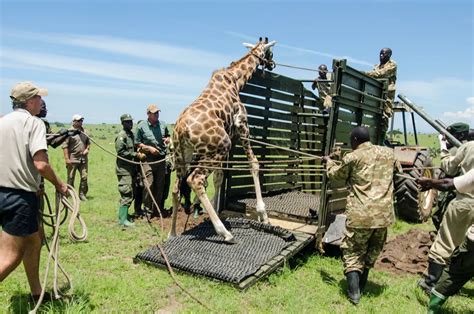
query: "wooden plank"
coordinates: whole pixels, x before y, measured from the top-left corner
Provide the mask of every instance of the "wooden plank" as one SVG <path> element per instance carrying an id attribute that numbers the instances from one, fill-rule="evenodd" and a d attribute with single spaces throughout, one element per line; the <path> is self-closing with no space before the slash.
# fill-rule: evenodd
<path id="1" fill-rule="evenodd" d="M 279 129 L 285 129 L 293 131 L 297 131 L 298 127 L 297 123 L 293 123 L 290 121 L 286 122 L 270 120 L 264 120 L 262 116 L 262 118 L 258 118 L 249 116 L 248 121 L 249 127 L 256 126 L 260 127 L 265 127 Z"/>
<path id="2" fill-rule="evenodd" d="M 259 109 L 259 108 L 246 107 L 248 115 L 252 116 L 263 117 L 270 119 L 283 120 L 283 121 L 296 122 L 297 120 L 297 116 L 293 114 L 289 113 L 284 113 L 268 110 Z"/>
<path id="3" fill-rule="evenodd" d="M 277 90 L 271 89 L 256 85 L 248 84 L 246 84 L 242 90 L 241 93 L 252 95 L 256 95 L 267 98 L 271 98 L 286 102 L 290 104 L 293 104 L 298 101 L 299 97 L 296 96 L 292 94 L 282 93 Z"/>

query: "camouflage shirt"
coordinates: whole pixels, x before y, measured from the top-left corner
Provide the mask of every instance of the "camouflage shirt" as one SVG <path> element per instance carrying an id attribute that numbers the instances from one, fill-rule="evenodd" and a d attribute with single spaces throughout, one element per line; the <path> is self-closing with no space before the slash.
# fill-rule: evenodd
<path id="1" fill-rule="evenodd" d="M 474 141 L 470 141 L 461 145 L 457 150 L 454 156 L 445 151 L 441 151 L 441 168 L 447 175 L 454 176 L 458 174 L 462 175 L 468 172 L 469 170 L 474 169 Z M 457 193 L 457 199 L 469 198 L 474 199 L 474 193 Z"/>
<path id="2" fill-rule="evenodd" d="M 374 65 L 374 69 L 372 71 L 366 72 L 366 76 L 367 75 L 374 78 L 381 79 L 387 79 L 388 81 L 388 91 L 395 91 L 396 87 L 395 86 L 397 75 L 397 65 L 395 61 L 391 60 L 388 61 L 388 62 L 383 65 L 378 64 Z"/>
<path id="3" fill-rule="evenodd" d="M 347 207 L 346 209 L 347 219 L 346 226 L 353 228 L 383 228 L 388 226 L 394 222 L 393 191 L 393 177 L 394 171 L 399 171 L 401 167 L 395 157 L 392 149 L 385 147 L 373 145 L 369 142 L 362 143 L 353 151 L 344 156 L 341 164 L 337 164 L 333 161 L 329 160 L 327 166 L 327 174 L 330 180 L 339 181 L 345 180 L 350 186 L 350 193 L 347 198 Z"/>
<path id="4" fill-rule="evenodd" d="M 331 90 L 332 84 L 333 83 L 320 81 L 321 80 L 318 76 L 314 81 L 312 85 L 313 90 L 317 88 L 318 92 L 318 95 L 325 108 L 331 107 Z M 332 78 L 331 73 L 327 73 L 326 80 L 331 80 Z"/>
<path id="5" fill-rule="evenodd" d="M 137 154 L 135 150 L 134 136 L 132 132 L 126 132 L 125 130 L 121 130 L 117 136 L 115 140 L 115 148 L 118 156 L 133 161 Z M 127 162 L 117 157 L 116 162 L 116 175 L 124 175 L 129 174 L 134 175 L 136 171 L 136 165 L 132 163 Z"/>

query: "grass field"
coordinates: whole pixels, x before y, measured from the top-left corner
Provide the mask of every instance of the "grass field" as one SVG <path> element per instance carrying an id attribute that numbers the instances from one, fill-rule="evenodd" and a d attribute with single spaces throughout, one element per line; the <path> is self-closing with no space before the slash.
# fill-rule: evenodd
<path id="1" fill-rule="evenodd" d="M 81 213 L 89 229 L 89 237 L 86 243 L 73 244 L 67 237 L 66 226 L 62 226 L 60 260 L 73 279 L 74 290 L 67 299 L 42 306 L 41 311 L 48 313 L 116 312 L 120 313 L 181 312 L 209 312 L 184 294 L 174 283 L 166 271 L 142 264 L 133 264 L 132 257 L 157 242 L 161 236 L 144 221 L 139 221 L 135 228 L 123 231 L 117 224 L 117 210 L 119 197 L 114 170 L 115 159 L 94 145 L 91 149 L 89 171 L 89 201 L 81 204 Z M 397 276 L 388 273 L 373 271 L 370 276 L 367 291 L 358 307 L 352 306 L 345 298 L 346 285 L 342 272 L 341 260 L 320 256 L 313 252 L 304 252 L 281 269 L 242 293 L 229 285 L 200 277 L 178 274 L 179 282 L 215 312 L 246 313 L 343 313 L 347 312 L 364 313 L 426 313 L 427 297 L 415 288 L 418 277 L 409 275 Z M 25 313 L 33 307 L 28 301 L 29 290 L 24 272 L 21 266 L 0 285 L 0 312 Z M 460 295 L 450 298 L 445 307 L 447 313 L 474 313 L 474 283 L 465 286 Z M 107 125 L 89 125 L 93 138 L 110 150 L 114 150 L 113 140 L 120 127 Z M 403 233 L 412 228 L 431 229 L 430 224 L 418 225 L 398 221 L 390 230 L 390 237 Z M 64 160 L 60 149 L 50 149 L 50 159 L 57 172 L 65 179 Z M 44 248 L 42 255 L 41 277 L 44 272 L 47 252 Z M 422 143 L 433 143 L 434 136 L 422 136 Z M 168 199 L 166 208 L 171 204 Z"/>

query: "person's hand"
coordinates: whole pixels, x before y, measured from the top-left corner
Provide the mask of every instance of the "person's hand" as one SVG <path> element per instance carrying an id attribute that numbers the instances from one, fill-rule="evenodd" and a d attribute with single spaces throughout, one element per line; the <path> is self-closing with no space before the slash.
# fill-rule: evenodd
<path id="1" fill-rule="evenodd" d="M 88 154 L 89 150 L 87 147 L 83 152 L 82 154 L 83 156 L 87 156 Z"/>
<path id="2" fill-rule="evenodd" d="M 316 80 L 314 81 L 313 82 L 311 86 L 313 90 L 315 90 L 317 86 L 317 81 Z"/>
<path id="3" fill-rule="evenodd" d="M 155 155 L 159 155 L 159 150 L 157 148 L 153 147 L 150 146 L 149 149 L 149 151 L 151 154 L 157 156 Z"/>
<path id="4" fill-rule="evenodd" d="M 342 151 L 340 146 L 335 146 L 332 151 L 330 155 L 328 156 L 331 158 L 335 158 L 340 159 L 342 154 Z"/>
<path id="5" fill-rule="evenodd" d="M 164 144 L 167 145 L 170 143 L 170 138 L 168 137 L 164 137 L 163 140 Z"/>
<path id="6" fill-rule="evenodd" d="M 146 154 L 145 154 L 141 152 L 137 152 L 136 156 L 140 161 L 144 161 L 146 158 Z"/>
<path id="7" fill-rule="evenodd" d="M 424 177 L 420 177 L 422 178 L 417 178 L 415 182 L 419 185 L 420 189 L 420 191 L 424 192 L 425 191 L 430 190 L 432 186 L 432 179 L 431 179 Z"/>
<path id="8" fill-rule="evenodd" d="M 322 158 L 322 162 L 325 163 L 327 163 L 330 159 L 330 157 L 328 156 L 323 156 Z"/>
<path id="9" fill-rule="evenodd" d="M 61 181 L 57 187 L 56 185 L 56 188 L 57 192 L 58 192 L 64 196 L 67 196 L 68 194 L 68 188 L 66 184 L 62 182 Z"/>
<path id="10" fill-rule="evenodd" d="M 72 162 L 68 157 L 65 161 L 65 162 L 67 166 L 71 166 L 72 164 Z"/>
<path id="11" fill-rule="evenodd" d="M 442 150 L 447 150 L 445 151 L 449 150 L 447 148 L 447 141 L 445 135 L 441 134 L 438 135 L 438 137 L 441 151 Z"/>

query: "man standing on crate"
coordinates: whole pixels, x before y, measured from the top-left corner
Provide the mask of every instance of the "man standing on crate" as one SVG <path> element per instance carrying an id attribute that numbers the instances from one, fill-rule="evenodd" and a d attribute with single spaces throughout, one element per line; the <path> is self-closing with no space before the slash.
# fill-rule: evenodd
<path id="1" fill-rule="evenodd" d="M 393 105 L 395 97 L 397 73 L 397 65 L 395 61 L 391 60 L 392 50 L 389 48 L 382 48 L 379 55 L 380 62 L 378 65 L 374 65 L 374 67 L 372 71 L 365 72 L 365 74 L 371 77 L 378 79 L 384 79 L 388 80 L 388 86 L 387 99 L 384 105 L 383 112 L 383 116 L 382 123 L 383 121 L 382 135 L 385 139 L 385 134 L 388 127 L 388 120 L 392 117 L 393 113 Z"/>
<path id="2" fill-rule="evenodd" d="M 314 80 L 312 84 L 312 90 L 318 89 L 318 95 L 323 106 L 325 111 L 327 111 L 331 108 L 332 104 L 331 89 L 331 83 L 326 81 L 331 80 L 331 75 L 328 71 L 326 64 L 321 64 L 318 68 L 319 77 Z"/>
<path id="3" fill-rule="evenodd" d="M 393 202 L 393 178 L 394 172 L 401 171 L 401 166 L 395 158 L 393 150 L 387 147 L 373 145 L 370 141 L 369 130 L 365 127 L 357 127 L 352 130 L 350 137 L 352 151 L 344 156 L 341 163 L 337 163 L 326 156 L 322 158 L 327 162 L 327 175 L 330 181 L 346 181 L 351 189 L 347 199 L 346 213 L 347 217 L 345 234 L 341 246 L 343 255 L 344 271 L 348 285 L 348 297 L 352 303 L 357 304 L 366 285 L 369 272 L 383 248 L 387 235 L 387 227 L 395 221 Z"/>

